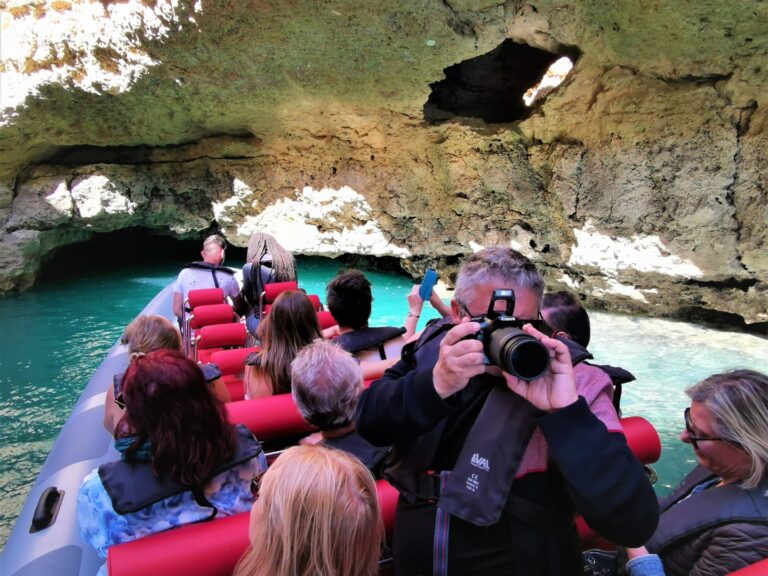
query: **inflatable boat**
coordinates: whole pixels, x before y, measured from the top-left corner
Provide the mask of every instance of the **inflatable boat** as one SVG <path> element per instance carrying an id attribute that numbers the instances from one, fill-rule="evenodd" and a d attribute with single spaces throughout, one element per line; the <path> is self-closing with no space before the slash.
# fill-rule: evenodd
<path id="1" fill-rule="evenodd" d="M 76 523 L 76 496 L 84 476 L 99 465 L 120 458 L 102 424 L 105 392 L 114 374 L 125 371 L 129 357 L 119 341 L 111 349 L 86 386 L 48 456 L 10 534 L 0 561 L 0 573 L 4 576 L 93 576 L 103 563 L 94 550 L 81 541 Z M 183 527 L 112 547 L 108 552 L 107 565 L 110 576 L 135 575 L 149 576 L 175 574 L 190 576 L 228 576 L 248 544 L 248 512 Z M 199 330 L 188 353 L 199 359 L 211 360 L 218 364 L 233 400 L 226 405 L 230 422 L 245 424 L 269 448 L 289 444 L 311 430 L 299 415 L 289 394 L 250 401 L 242 400 L 242 384 L 235 374 L 249 350 L 243 325 L 206 329 L 204 318 L 209 311 L 209 319 L 222 311 L 201 310 L 186 328 Z M 643 463 L 652 463 L 658 459 L 661 447 L 657 432 L 640 416 L 621 419 L 630 448 Z M 391 537 L 397 493 L 385 480 L 378 480 L 377 488 L 388 537 Z M 172 290 L 171 286 L 164 288 L 140 314 L 158 314 L 174 320 L 171 312 Z M 605 543 L 583 523 L 579 522 L 580 535 L 585 549 Z M 733 574 L 740 576 L 768 575 L 767 560 Z M 327 325 L 332 319 L 320 312 L 321 323 Z"/>

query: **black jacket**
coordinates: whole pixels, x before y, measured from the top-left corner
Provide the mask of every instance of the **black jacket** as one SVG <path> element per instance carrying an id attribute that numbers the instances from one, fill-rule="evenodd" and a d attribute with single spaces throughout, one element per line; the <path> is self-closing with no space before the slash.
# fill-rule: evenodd
<path id="1" fill-rule="evenodd" d="M 662 512 L 659 527 L 647 545 L 649 551 L 660 554 L 667 576 L 723 576 L 758 561 L 768 557 L 768 480 L 764 480 L 757 488 L 745 490 L 734 484 L 708 489 L 684 499 L 697 484 L 715 476 L 706 469 L 700 466 L 691 472 L 669 496 L 660 502 Z"/>
<path id="2" fill-rule="evenodd" d="M 653 490 L 642 468 L 627 446 L 623 435 L 609 432 L 583 399 L 555 413 L 537 416 L 536 421 L 548 444 L 549 462 L 545 469 L 514 479 L 511 495 L 566 517 L 579 512 L 595 530 L 617 544 L 632 546 L 643 545 L 657 526 L 658 508 Z M 395 444 L 395 460 L 415 449 L 424 452 L 421 464 L 423 470 L 451 470 L 465 439 L 484 403 L 490 385 L 503 384 L 503 380 L 484 376 L 473 378 L 464 390 L 444 400 L 435 392 L 431 377 L 436 358 L 436 349 L 431 359 L 418 361 L 413 366 L 402 360 L 390 369 L 364 393 L 358 406 L 357 429 L 361 435 L 375 445 Z M 577 533 L 573 524 L 559 531 L 505 514 L 499 523 L 508 535 L 510 554 L 500 564 L 505 574 L 562 576 L 582 573 Z M 410 553 L 409 547 L 425 547 L 419 539 L 397 533 L 404 524 L 398 519 L 395 536 L 401 551 Z M 483 541 L 486 528 L 475 528 L 464 522 L 457 524 L 467 540 Z M 397 514 L 409 515 L 418 506 L 435 506 L 429 502 L 415 503 L 401 496 Z M 405 531 L 426 530 L 428 526 L 405 522 Z M 453 556 L 449 549 L 450 571 L 465 573 L 466 567 L 456 569 Z M 425 567 L 411 571 L 399 563 L 400 573 L 424 573 Z M 432 555 L 429 542 L 425 550 L 412 552 Z"/>

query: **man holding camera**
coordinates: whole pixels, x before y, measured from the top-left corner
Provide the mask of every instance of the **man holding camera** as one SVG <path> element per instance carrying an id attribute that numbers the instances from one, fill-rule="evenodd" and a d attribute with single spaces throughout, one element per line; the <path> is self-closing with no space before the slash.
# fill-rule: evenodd
<path id="1" fill-rule="evenodd" d="M 583 572 L 573 513 L 580 513 L 593 529 L 616 544 L 631 546 L 645 541 L 655 529 L 658 518 L 657 500 L 642 468 L 626 445 L 611 399 L 611 381 L 600 369 L 578 363 L 574 370 L 566 345 L 535 330 L 545 283 L 531 262 L 516 251 L 499 246 L 483 249 L 464 262 L 457 279 L 451 317 L 427 328 L 413 347 L 404 349 L 403 358 L 363 394 L 356 414 L 359 434 L 375 445 L 395 444 L 394 459 L 383 474 L 400 490 L 395 527 L 394 551 L 397 574 L 452 574 L 575 575 Z M 528 356 L 543 352 L 544 360 L 529 373 Z M 515 351 L 506 350 L 510 336 L 526 344 Z M 488 365 L 487 357 L 497 358 L 499 366 Z"/>

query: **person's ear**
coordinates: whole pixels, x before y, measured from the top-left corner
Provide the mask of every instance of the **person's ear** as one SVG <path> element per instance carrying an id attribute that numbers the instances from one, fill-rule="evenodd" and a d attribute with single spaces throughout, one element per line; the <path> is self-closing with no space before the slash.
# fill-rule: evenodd
<path id="1" fill-rule="evenodd" d="M 452 299 L 450 303 L 451 305 L 451 311 L 454 321 L 459 322 L 461 319 L 461 312 L 460 307 L 458 303 L 455 299 Z"/>

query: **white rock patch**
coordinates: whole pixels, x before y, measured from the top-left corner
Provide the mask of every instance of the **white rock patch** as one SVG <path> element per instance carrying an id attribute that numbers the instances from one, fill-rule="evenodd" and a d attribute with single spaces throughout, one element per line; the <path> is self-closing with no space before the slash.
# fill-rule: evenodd
<path id="1" fill-rule="evenodd" d="M 297 193 L 296 199 L 283 199 L 267 207 L 258 216 L 249 216 L 237 229 L 237 233 L 246 236 L 258 231 L 270 233 L 287 249 L 301 254 L 334 256 L 344 253 L 378 256 L 410 257 L 410 250 L 394 245 L 388 241 L 375 221 L 371 219 L 371 207 L 363 196 L 351 188 L 345 186 L 339 189 L 325 188 L 318 190 L 308 187 Z M 352 216 L 365 223 L 350 229 L 345 225 L 339 231 L 337 216 L 342 213 Z M 325 221 L 332 230 L 326 231 L 319 230 L 315 225 L 306 221 Z"/>
<path id="2" fill-rule="evenodd" d="M 94 175 L 82 179 L 72 187 L 72 196 L 80 216 L 85 220 L 105 215 L 128 214 L 133 214 L 138 205 L 119 191 L 107 177 L 99 175 Z"/>
<path id="3" fill-rule="evenodd" d="M 14 115 L 14 108 L 22 104 L 27 96 L 37 94 L 40 87 L 50 83 L 71 84 L 87 92 L 116 94 L 128 90 L 147 68 L 157 63 L 140 48 L 144 41 L 140 39 L 142 34 L 149 40 L 163 38 L 182 25 L 177 15 L 179 0 L 162 0 L 152 3 L 147 2 L 105 3 L 89 1 L 71 2 L 67 8 L 58 7 L 52 2 L 44 2 L 35 6 L 30 3 L 11 0 L 0 13 L 0 31 L 2 42 L 0 56 L 3 72 L 0 76 L 0 126 L 9 123 Z M 202 8 L 198 2 L 193 9 L 197 12 Z M 110 55 L 108 65 L 104 65 L 104 57 Z M 98 51 L 102 51 L 102 61 L 97 56 Z M 190 16 L 186 21 L 194 21 Z"/>
<path id="4" fill-rule="evenodd" d="M 608 274 L 615 273 L 623 269 L 631 269 L 643 272 L 656 272 L 673 276 L 700 277 L 704 274 L 697 266 L 670 253 L 658 236 L 643 236 L 635 235 L 630 238 L 611 237 L 595 230 L 591 222 L 587 221 L 582 229 L 574 229 L 577 243 L 572 249 L 568 264 L 572 266 L 579 265 L 596 266 Z"/>

